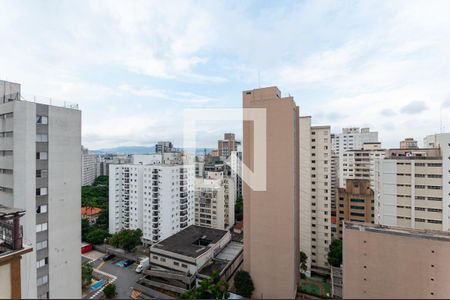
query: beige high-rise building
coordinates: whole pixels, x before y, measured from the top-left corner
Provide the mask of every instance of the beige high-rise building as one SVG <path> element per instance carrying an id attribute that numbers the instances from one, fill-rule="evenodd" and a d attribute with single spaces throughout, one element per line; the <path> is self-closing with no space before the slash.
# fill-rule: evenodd
<path id="1" fill-rule="evenodd" d="M 250 273 L 255 287 L 252 298 L 279 298 L 290 299 L 295 298 L 299 279 L 299 124 L 299 110 L 292 97 L 281 97 L 281 92 L 275 87 L 243 91 L 243 109 L 260 108 L 266 109 L 266 189 L 262 191 L 254 191 L 245 181 L 243 185 L 244 201 L 244 269 Z M 261 150 L 255 146 L 255 123 L 251 121 L 243 121 L 243 154 L 244 164 L 251 170 L 255 169 L 254 153 Z"/>
<path id="2" fill-rule="evenodd" d="M 400 141 L 400 149 L 417 149 L 418 147 L 418 143 L 412 138 L 406 138 L 402 141 Z"/>
<path id="3" fill-rule="evenodd" d="M 343 235 L 343 299 L 350 299 L 443 299 L 450 299 L 450 269 L 448 265 L 450 258 L 450 237 L 449 232 L 416 230 L 405 228 L 381 226 L 370 224 L 346 222 Z"/>
<path id="4" fill-rule="evenodd" d="M 342 227 L 344 221 L 348 221 L 364 223 L 373 223 L 374 215 L 374 193 L 370 185 L 370 181 L 366 179 L 347 179 L 345 188 L 338 188 L 337 199 L 337 227 L 336 234 L 337 238 L 342 239 Z"/>
<path id="5" fill-rule="evenodd" d="M 299 121 L 300 127 L 299 133 L 300 147 L 300 249 L 308 256 L 308 270 L 307 275 L 312 271 L 324 274 L 329 274 L 329 266 L 327 261 L 328 249 L 331 239 L 331 147 L 330 126 L 311 126 L 311 117 L 300 117 Z"/>
<path id="6" fill-rule="evenodd" d="M 237 146 L 241 143 L 238 141 L 236 141 L 234 133 L 225 133 L 224 135 L 224 139 L 222 140 L 218 140 L 218 156 L 224 157 L 226 158 L 230 155 L 232 151 L 237 151 Z"/>

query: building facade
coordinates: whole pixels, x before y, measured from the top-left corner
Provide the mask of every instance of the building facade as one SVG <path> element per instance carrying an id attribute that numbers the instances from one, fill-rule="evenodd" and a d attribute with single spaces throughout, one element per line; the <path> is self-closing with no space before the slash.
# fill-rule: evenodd
<path id="1" fill-rule="evenodd" d="M 237 146 L 241 143 L 237 141 L 236 141 L 234 133 L 225 133 L 224 135 L 224 139 L 222 140 L 218 140 L 218 156 L 226 158 L 230 156 L 232 151 L 237 151 Z"/>
<path id="2" fill-rule="evenodd" d="M 54 106 L 20 100 L 20 84 L 0 82 L 0 204 L 23 209 L 29 212 L 22 218 L 24 243 L 33 245 L 33 251 L 24 257 L 21 264 L 22 298 L 81 298 L 81 259 L 80 255 L 81 233 L 81 218 L 80 214 L 81 198 L 81 112 L 76 107 L 70 108 Z"/>
<path id="3" fill-rule="evenodd" d="M 349 221 L 363 223 L 374 223 L 374 193 L 370 185 L 370 181 L 366 179 L 347 179 L 346 188 L 338 188 L 337 203 L 338 208 L 337 213 L 337 219 L 336 226 L 337 224 L 336 234 L 337 238 L 342 239 L 343 230 L 342 226 L 344 221 Z"/>
<path id="4" fill-rule="evenodd" d="M 402 141 L 400 141 L 400 149 L 417 149 L 418 147 L 418 143 L 412 138 L 406 138 Z"/>
<path id="5" fill-rule="evenodd" d="M 450 260 L 450 236 L 448 232 L 415 230 L 404 228 L 347 222 L 344 225 L 343 240 L 343 274 L 344 278 L 343 285 L 343 299 L 445 299 L 450 298 L 450 270 L 447 265 Z"/>
<path id="6" fill-rule="evenodd" d="M 110 165 L 109 190 L 109 230 L 111 234 L 124 229 L 141 229 L 143 233 L 143 241 L 148 244 L 156 243 L 195 223 L 194 204 L 194 190 L 195 168 L 193 164 L 187 164 L 163 159 L 164 154 L 155 154 L 151 155 L 141 155 L 133 158 L 135 164 Z"/>
<path id="7" fill-rule="evenodd" d="M 94 183 L 96 176 L 97 173 L 96 168 L 97 161 L 96 156 L 95 154 L 90 154 L 87 148 L 82 147 L 82 186 L 92 185 Z"/>
<path id="8" fill-rule="evenodd" d="M 217 229 L 228 230 L 234 225 L 234 211 L 236 196 L 234 185 L 234 183 L 231 178 L 225 176 L 221 173 L 208 172 L 206 178 L 196 178 L 195 185 L 195 224 L 200 226 L 209 227 Z"/>
<path id="9" fill-rule="evenodd" d="M 376 166 L 375 197 L 375 222 L 379 224 L 420 229 L 431 229 L 448 231 L 449 227 L 450 183 L 450 134 L 442 134 L 438 136 L 426 137 L 427 145 L 434 148 L 413 149 L 390 149 L 386 158 L 380 161 Z"/>
<path id="10" fill-rule="evenodd" d="M 292 97 L 281 97 L 281 92 L 275 87 L 268 87 L 243 92 L 243 109 L 262 109 L 266 115 L 266 137 L 255 137 L 255 126 L 249 121 L 243 121 L 243 162 L 251 171 L 255 166 L 254 156 L 260 149 L 255 147 L 255 139 L 264 138 L 266 142 L 266 188 L 262 191 L 253 190 L 247 182 L 243 182 L 244 210 L 244 269 L 250 273 L 255 287 L 253 298 L 295 298 L 299 279 L 299 125 L 299 110 Z"/>
<path id="11" fill-rule="evenodd" d="M 376 161 L 385 157 L 385 149 L 381 149 L 381 143 L 377 142 L 372 143 L 364 143 L 361 149 L 355 150 L 348 150 L 340 155 L 338 171 L 339 169 L 339 187 L 345 188 L 347 179 L 365 179 L 369 180 L 372 189 L 374 188 L 375 166 Z"/>

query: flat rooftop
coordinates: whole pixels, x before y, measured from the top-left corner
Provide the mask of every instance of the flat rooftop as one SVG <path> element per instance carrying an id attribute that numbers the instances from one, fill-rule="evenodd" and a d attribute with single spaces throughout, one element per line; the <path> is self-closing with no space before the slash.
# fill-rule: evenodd
<path id="1" fill-rule="evenodd" d="M 17 215 L 21 216 L 25 214 L 25 210 L 16 208 L 9 207 L 4 205 L 0 204 L 0 218 L 4 219 L 5 218 L 13 217 L 13 216 Z"/>
<path id="2" fill-rule="evenodd" d="M 214 244 L 221 240 L 227 233 L 228 231 L 198 226 L 196 225 L 191 225 L 185 229 L 154 245 L 151 247 L 151 251 L 158 250 L 162 250 L 194 258 L 196 258 L 210 249 L 209 245 Z"/>
<path id="3" fill-rule="evenodd" d="M 392 235 L 399 236 L 422 239 L 443 241 L 450 242 L 450 232 L 435 230 L 429 230 L 415 229 L 403 227 L 380 225 L 374 224 L 353 222 L 349 222 L 345 221 L 344 224 L 345 230 L 354 230 L 358 231 Z"/>

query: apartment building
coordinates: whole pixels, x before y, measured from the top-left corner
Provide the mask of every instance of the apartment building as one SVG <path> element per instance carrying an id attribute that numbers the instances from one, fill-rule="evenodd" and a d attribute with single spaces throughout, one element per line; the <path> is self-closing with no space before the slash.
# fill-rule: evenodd
<path id="1" fill-rule="evenodd" d="M 23 257 L 21 267 L 22 298 L 81 298 L 81 259 L 80 255 L 81 229 L 80 207 L 81 203 L 81 112 L 75 107 L 61 107 L 20 100 L 20 84 L 0 81 L 0 204 L 25 210 L 29 212 L 22 218 L 24 243 L 33 247 L 33 251 Z"/>
<path id="2" fill-rule="evenodd" d="M 342 226 L 344 221 L 348 221 L 364 223 L 374 223 L 374 193 L 371 188 L 370 181 L 366 179 L 347 179 L 346 186 L 345 188 L 339 188 L 337 195 L 337 204 L 338 208 L 337 213 L 337 223 L 336 236 L 338 239 L 342 239 L 343 230 Z"/>
<path id="3" fill-rule="evenodd" d="M 96 176 L 109 176 L 109 167 L 110 165 L 121 164 L 127 164 L 132 163 L 132 158 L 128 155 L 118 155 L 108 154 L 106 155 L 100 155 L 96 157 Z"/>
<path id="4" fill-rule="evenodd" d="M 133 164 L 111 165 L 109 179 L 109 230 L 111 234 L 124 229 L 141 229 L 143 233 L 143 241 L 147 244 L 156 243 L 195 223 L 194 204 L 194 190 L 195 168 L 193 163 L 184 164 L 180 153 L 158 153 L 150 155 L 133 155 Z"/>
<path id="5" fill-rule="evenodd" d="M 343 299 L 450 299 L 450 270 L 447 265 L 450 260 L 450 236 L 448 232 L 423 230 L 349 222 L 345 222 L 343 236 Z"/>
<path id="6" fill-rule="evenodd" d="M 221 172 L 208 172 L 205 178 L 196 178 L 195 183 L 195 224 L 201 226 L 225 230 L 230 229 L 234 224 L 234 211 L 236 196 L 233 179 L 226 176 Z"/>
<path id="7" fill-rule="evenodd" d="M 82 148 L 82 186 L 92 185 L 94 183 L 96 176 L 96 155 L 94 154 L 89 153 L 89 150 L 83 147 Z"/>
<path id="8" fill-rule="evenodd" d="M 230 170 L 230 175 L 233 180 L 235 189 L 235 199 L 242 198 L 242 152 L 240 151 L 232 151 L 228 161 Z M 230 167 L 233 166 L 233 168 Z"/>
<path id="9" fill-rule="evenodd" d="M 22 236 L 22 227 L 20 224 L 20 218 L 25 214 L 25 210 L 8 207 L 0 204 L 0 288 L 0 299 L 22 299 L 21 292 L 21 262 L 22 256 L 32 251 L 31 247 L 23 245 Z"/>
<path id="10" fill-rule="evenodd" d="M 300 249 L 308 256 L 308 268 L 307 275 L 310 275 L 311 270 L 317 273 L 329 273 L 329 268 L 327 260 L 328 248 L 331 240 L 331 145 L 330 126 L 311 126 L 311 117 L 307 116 L 299 118 L 300 162 Z"/>
<path id="11" fill-rule="evenodd" d="M 417 141 L 416 141 L 412 138 L 406 138 L 402 141 L 400 141 L 400 149 L 418 149 L 418 145 Z"/>
<path id="12" fill-rule="evenodd" d="M 224 135 L 224 139 L 222 140 L 218 140 L 218 156 L 226 158 L 229 157 L 232 151 L 237 151 L 237 146 L 241 143 L 235 139 L 235 134 L 233 133 L 225 133 Z"/>
<path id="13" fill-rule="evenodd" d="M 375 222 L 379 224 L 420 229 L 431 229 L 448 231 L 449 227 L 450 183 L 450 133 L 426 137 L 424 141 L 425 145 L 434 148 L 412 149 L 390 149 L 385 159 L 379 161 L 376 167 L 375 190 Z"/>
<path id="14" fill-rule="evenodd" d="M 294 101 L 293 97 L 281 97 L 281 93 L 277 87 L 268 87 L 243 92 L 243 108 L 247 110 L 255 108 L 264 110 L 266 115 L 266 137 L 255 137 L 257 122 L 243 121 L 243 162 L 252 171 L 259 162 L 254 160 L 255 154 L 262 150 L 255 146 L 255 139 L 264 138 L 266 142 L 266 189 L 261 191 L 252 189 L 248 182 L 243 182 L 244 210 L 244 269 L 250 273 L 255 287 L 253 298 L 295 298 L 299 279 L 299 140 L 299 110 Z"/>
<path id="15" fill-rule="evenodd" d="M 337 208 L 336 207 L 336 190 L 342 182 L 340 182 L 340 162 L 342 158 L 343 153 L 350 150 L 358 150 L 363 149 L 364 143 L 374 143 L 378 142 L 378 132 L 373 132 L 368 128 L 364 128 L 352 127 L 350 128 L 343 128 L 341 133 L 333 134 L 331 135 L 332 159 L 331 163 L 332 167 L 332 178 L 331 185 L 332 183 L 331 201 L 333 209 Z"/>
<path id="16" fill-rule="evenodd" d="M 376 161 L 385 157 L 385 149 L 381 149 L 381 143 L 377 142 L 372 142 L 370 143 L 364 143 L 361 149 L 353 150 L 348 150 L 341 154 L 339 161 L 339 187 L 345 188 L 347 179 L 368 179 L 370 182 L 372 190 L 374 187 L 374 180 L 375 174 L 374 170 Z"/>

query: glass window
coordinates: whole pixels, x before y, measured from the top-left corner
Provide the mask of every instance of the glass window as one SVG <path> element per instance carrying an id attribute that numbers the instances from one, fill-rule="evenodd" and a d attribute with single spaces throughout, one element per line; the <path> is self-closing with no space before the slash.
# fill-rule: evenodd
<path id="1" fill-rule="evenodd" d="M 37 212 L 38 214 L 47 213 L 47 205 L 42 205 L 37 208 Z"/>
<path id="2" fill-rule="evenodd" d="M 36 137 L 36 142 L 48 142 L 48 135 L 46 134 L 37 134 Z"/>
<path id="3" fill-rule="evenodd" d="M 48 158 L 48 153 L 46 152 L 37 152 L 36 155 L 36 159 L 41 160 L 47 160 Z"/>
<path id="4" fill-rule="evenodd" d="M 36 123 L 39 124 L 48 124 L 48 117 L 46 116 L 40 116 L 39 114 L 36 118 Z"/>

